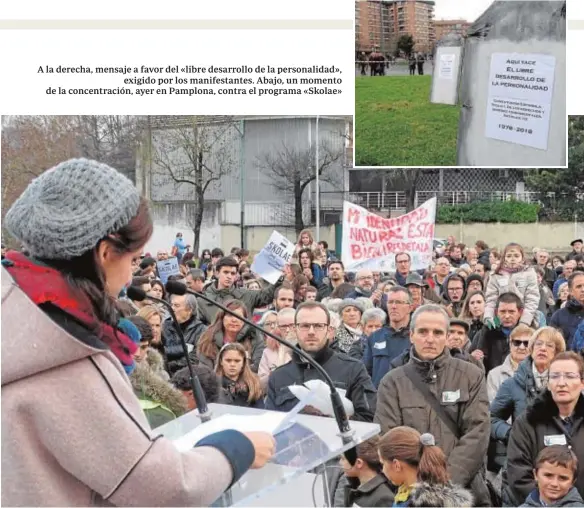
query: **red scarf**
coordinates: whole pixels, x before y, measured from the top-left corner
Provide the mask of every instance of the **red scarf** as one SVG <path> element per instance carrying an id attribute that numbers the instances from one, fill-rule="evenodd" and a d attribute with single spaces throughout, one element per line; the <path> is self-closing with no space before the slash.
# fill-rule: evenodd
<path id="1" fill-rule="evenodd" d="M 88 327 L 92 330 L 97 329 L 99 339 L 104 342 L 124 366 L 133 366 L 133 355 L 139 347 L 127 335 L 109 325 L 98 322 L 94 315 L 91 304 L 87 298 L 74 292 L 72 287 L 68 284 L 61 272 L 53 268 L 34 263 L 31 259 L 16 251 L 10 251 L 6 253 L 6 258 L 11 263 L 4 263 L 4 265 L 17 284 L 36 305 L 47 303 L 54 305 Z"/>

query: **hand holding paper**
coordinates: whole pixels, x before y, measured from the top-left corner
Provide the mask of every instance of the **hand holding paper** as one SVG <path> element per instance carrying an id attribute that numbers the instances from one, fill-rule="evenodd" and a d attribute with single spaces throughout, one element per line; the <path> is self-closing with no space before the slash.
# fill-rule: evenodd
<path id="1" fill-rule="evenodd" d="M 311 380 L 302 385 L 293 385 L 289 386 L 290 391 L 300 400 L 306 401 L 307 397 L 311 396 L 310 405 L 324 415 L 329 416 L 334 416 L 334 413 L 330 397 L 330 388 L 327 384 L 320 380 Z M 351 401 L 346 398 L 346 390 L 341 389 L 337 389 L 342 399 L 346 411 L 349 418 L 354 415 L 354 407 Z"/>

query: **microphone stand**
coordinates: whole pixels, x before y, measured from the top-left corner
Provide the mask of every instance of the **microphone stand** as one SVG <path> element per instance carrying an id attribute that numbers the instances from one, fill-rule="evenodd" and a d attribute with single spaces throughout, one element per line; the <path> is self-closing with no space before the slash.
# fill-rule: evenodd
<path id="1" fill-rule="evenodd" d="M 204 423 L 211 420 L 212 414 L 207 404 L 205 395 L 198 377 L 193 370 L 189 355 L 187 344 L 184 335 L 176 318 L 174 311 L 169 303 L 164 300 L 147 295 L 147 299 L 163 304 L 168 309 L 174 325 L 179 337 L 187 363 L 187 366 L 189 370 L 190 382 L 196 404 L 201 421 Z"/>
<path id="2" fill-rule="evenodd" d="M 353 440 L 354 431 L 350 426 L 348 417 L 343 404 L 342 399 L 330 376 L 319 363 L 315 361 L 312 357 L 300 348 L 284 339 L 258 326 L 254 323 L 215 301 L 203 294 L 190 290 L 184 284 L 171 282 L 166 284 L 166 291 L 171 294 L 190 293 L 216 306 L 228 314 L 237 318 L 253 328 L 276 340 L 279 343 L 293 350 L 315 368 L 322 376 L 330 387 L 330 391 L 331 401 L 335 418 L 340 432 L 340 436 L 345 444 L 349 443 Z M 179 287 L 174 284 L 181 284 Z M 355 452 L 355 462 L 356 460 L 356 450 Z"/>

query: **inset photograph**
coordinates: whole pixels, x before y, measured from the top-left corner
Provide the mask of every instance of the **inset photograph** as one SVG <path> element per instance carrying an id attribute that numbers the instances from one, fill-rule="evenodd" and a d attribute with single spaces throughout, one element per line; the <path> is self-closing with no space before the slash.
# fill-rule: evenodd
<path id="1" fill-rule="evenodd" d="M 355 166 L 410 167 L 446 166 L 479 167 L 566 167 L 566 0 L 516 1 L 474 0 L 470 3 L 450 0 L 362 0 L 355 2 L 356 31 L 355 36 Z"/>

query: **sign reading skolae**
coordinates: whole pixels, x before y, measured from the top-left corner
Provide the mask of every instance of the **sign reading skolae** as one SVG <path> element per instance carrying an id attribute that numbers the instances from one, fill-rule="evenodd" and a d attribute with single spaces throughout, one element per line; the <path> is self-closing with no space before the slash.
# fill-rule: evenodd
<path id="1" fill-rule="evenodd" d="M 486 119 L 486 137 L 540 149 L 547 150 L 550 118 L 556 60 L 553 55 L 514 53 L 492 53 Z"/>

